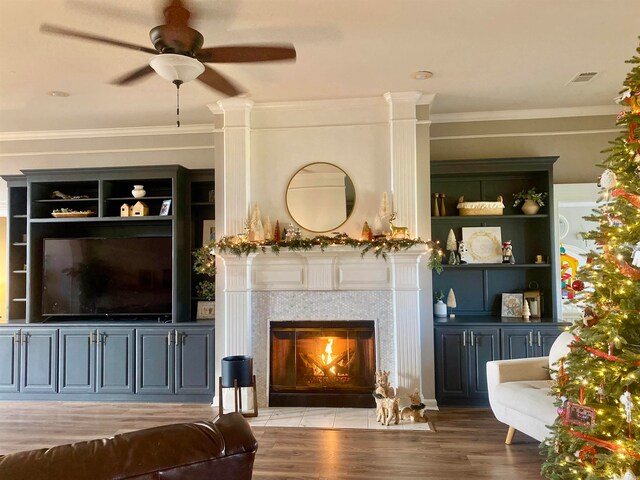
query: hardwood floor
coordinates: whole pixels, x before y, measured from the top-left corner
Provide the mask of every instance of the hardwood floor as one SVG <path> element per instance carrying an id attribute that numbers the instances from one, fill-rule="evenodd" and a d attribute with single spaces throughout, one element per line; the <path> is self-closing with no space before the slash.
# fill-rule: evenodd
<path id="1" fill-rule="evenodd" d="M 376 478 L 452 480 L 467 478 L 482 479 L 508 479 L 529 480 L 542 478 L 539 473 L 543 458 L 538 455 L 538 442 L 518 432 L 511 446 L 504 445 L 507 427 L 496 421 L 489 409 L 457 408 L 430 413 L 437 432 L 357 430 L 337 430 L 306 428 L 275 428 L 253 427 L 259 446 L 254 469 L 254 480 L 272 479 L 289 480 L 299 479 L 340 480 L 372 479 Z M 177 404 L 44 402 L 0 402 L 0 454 L 45 447 L 106 436 L 162 424 L 185 422 L 213 418 L 217 412 L 208 405 Z"/>

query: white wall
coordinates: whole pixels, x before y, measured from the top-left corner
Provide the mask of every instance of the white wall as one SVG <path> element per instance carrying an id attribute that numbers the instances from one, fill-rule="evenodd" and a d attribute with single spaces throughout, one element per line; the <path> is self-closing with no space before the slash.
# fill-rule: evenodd
<path id="1" fill-rule="evenodd" d="M 383 191 L 391 192 L 389 131 L 387 105 L 381 96 L 378 101 L 348 103 L 338 101 L 333 108 L 317 108 L 320 104 L 309 101 L 309 110 L 293 110 L 285 106 L 278 108 L 262 108 L 256 105 L 252 111 L 251 150 L 251 171 L 250 188 L 252 205 L 258 203 L 265 218 L 268 214 L 273 222 L 279 220 L 281 228 L 293 221 L 288 212 L 285 201 L 286 188 L 293 175 L 302 167 L 310 163 L 319 162 L 332 163 L 344 170 L 353 181 L 356 192 L 356 202 L 350 219 L 338 229 L 358 239 L 365 221 L 372 225 Z"/>

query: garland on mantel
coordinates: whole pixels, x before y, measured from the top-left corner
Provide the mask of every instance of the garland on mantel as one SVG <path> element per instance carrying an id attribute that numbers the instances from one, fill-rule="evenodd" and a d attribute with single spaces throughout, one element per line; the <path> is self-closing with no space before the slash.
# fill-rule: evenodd
<path id="1" fill-rule="evenodd" d="M 438 244 L 431 240 L 425 241 L 419 238 L 414 239 L 404 238 L 390 239 L 383 237 L 370 240 L 361 240 L 350 238 L 347 234 L 335 232 L 331 236 L 321 235 L 310 238 L 294 238 L 277 241 L 267 240 L 261 242 L 245 240 L 238 237 L 223 237 L 218 241 L 200 248 L 201 254 L 230 253 L 238 256 L 247 255 L 261 251 L 265 254 L 268 248 L 276 255 L 284 248 L 290 251 L 308 251 L 318 246 L 323 253 L 328 246 L 349 246 L 355 249 L 360 249 L 361 257 L 371 251 L 378 258 L 387 259 L 387 254 L 407 250 L 416 245 L 427 245 L 430 254 L 427 264 L 429 268 L 439 273 L 442 271 L 442 252 Z"/>

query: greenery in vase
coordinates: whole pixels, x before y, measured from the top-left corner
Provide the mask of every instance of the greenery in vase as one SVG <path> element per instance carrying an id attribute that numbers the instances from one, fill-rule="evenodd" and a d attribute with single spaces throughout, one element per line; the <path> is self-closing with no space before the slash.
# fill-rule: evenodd
<path id="1" fill-rule="evenodd" d="M 531 200 L 535 202 L 540 206 L 544 206 L 544 199 L 547 195 L 546 191 L 538 193 L 534 187 L 528 190 L 523 190 L 517 193 L 513 194 L 514 202 L 513 206 L 515 207 L 527 200 Z"/>
<path id="2" fill-rule="evenodd" d="M 626 107 L 618 116 L 617 124 L 623 130 L 611 144 L 608 158 L 602 165 L 616 186 L 589 218 L 597 221 L 597 228 L 587 234 L 586 238 L 593 241 L 599 248 L 589 252 L 589 261 L 577 273 L 581 284 L 588 285 L 574 300 L 583 310 L 583 317 L 570 328 L 574 339 L 563 363 L 556 367 L 557 375 L 551 388 L 559 414 L 540 449 L 546 458 L 541 473 L 546 478 L 556 480 L 582 480 L 636 479 L 640 476 L 640 343 L 640 269 L 635 248 L 640 246 L 640 105 L 640 46 L 637 55 L 627 62 L 635 65 L 625 80 L 621 103 Z M 572 411 L 579 411 L 577 419 L 571 416 Z M 620 223 L 609 221 L 614 214 Z"/>
<path id="3" fill-rule="evenodd" d="M 441 290 L 439 291 L 434 291 L 434 299 L 436 303 L 444 300 L 444 294 Z"/>

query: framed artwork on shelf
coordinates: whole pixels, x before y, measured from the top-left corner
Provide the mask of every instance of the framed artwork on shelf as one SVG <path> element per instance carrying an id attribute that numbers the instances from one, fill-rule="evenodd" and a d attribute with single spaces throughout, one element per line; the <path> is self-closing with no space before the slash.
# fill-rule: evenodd
<path id="1" fill-rule="evenodd" d="M 202 246 L 206 245 L 215 240 L 215 220 L 204 220 L 203 223 Z"/>
<path id="2" fill-rule="evenodd" d="M 501 314 L 502 317 L 523 317 L 523 293 L 502 293 Z"/>
<path id="3" fill-rule="evenodd" d="M 162 216 L 168 216 L 169 214 L 171 203 L 171 199 L 167 199 L 162 202 L 162 204 L 159 215 Z"/>
<path id="4" fill-rule="evenodd" d="M 197 308 L 196 319 L 200 320 L 209 319 L 215 319 L 215 301 L 197 301 Z"/>
<path id="5" fill-rule="evenodd" d="M 502 263 L 502 252 L 501 227 L 462 227 L 462 239 L 467 250 L 466 259 L 468 263 Z"/>

